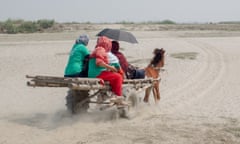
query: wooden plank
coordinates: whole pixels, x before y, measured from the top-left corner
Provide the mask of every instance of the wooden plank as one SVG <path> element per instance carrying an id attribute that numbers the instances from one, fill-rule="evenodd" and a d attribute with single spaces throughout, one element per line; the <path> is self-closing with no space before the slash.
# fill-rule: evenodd
<path id="1" fill-rule="evenodd" d="M 101 79 L 95 78 L 67 78 L 63 77 L 47 76 L 39 76 L 41 75 L 34 76 L 26 75 L 26 78 L 28 78 L 31 80 L 27 82 L 28 87 L 29 86 L 36 87 L 68 87 L 74 89 L 84 90 L 99 89 L 108 89 L 110 88 L 109 84 L 110 83 L 105 81 L 103 86 L 101 83 Z M 128 85 L 136 89 L 141 89 L 147 86 L 148 87 L 152 85 L 155 81 L 159 81 L 160 79 L 161 78 L 156 79 L 149 78 L 145 79 L 124 79 L 123 85 Z"/>

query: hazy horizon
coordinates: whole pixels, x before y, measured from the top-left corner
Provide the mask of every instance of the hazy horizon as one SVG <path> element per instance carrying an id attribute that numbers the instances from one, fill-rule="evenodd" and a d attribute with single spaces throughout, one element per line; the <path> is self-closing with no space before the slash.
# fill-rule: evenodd
<path id="1" fill-rule="evenodd" d="M 58 22 L 74 22 L 109 23 L 114 23 L 126 21 L 127 22 L 142 22 L 170 20 L 179 23 L 206 23 L 211 22 L 234 21 L 240 21 L 240 8 L 239 10 L 240 1 L 236 0 L 221 0 L 223 1 L 213 0 L 209 1 L 205 0 L 200 1 L 188 0 L 177 1 L 171 0 L 167 1 L 161 0 L 128 0 L 130 1 L 124 0 L 106 0 L 102 1 L 96 0 L 90 0 L 86 1 L 78 0 L 64 0 L 60 1 L 54 0 L 49 1 L 45 0 L 40 1 L 36 0 L 0 0 L 1 3 L 0 8 L 0 21 L 4 21 L 8 19 L 14 19 L 33 20 L 31 21 L 42 19 L 52 19 Z"/>

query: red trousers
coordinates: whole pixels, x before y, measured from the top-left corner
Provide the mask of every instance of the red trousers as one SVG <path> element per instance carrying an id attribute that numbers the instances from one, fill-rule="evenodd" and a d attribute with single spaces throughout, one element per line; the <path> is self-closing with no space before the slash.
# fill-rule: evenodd
<path id="1" fill-rule="evenodd" d="M 101 74 L 96 77 L 99 78 L 100 78 L 104 80 L 105 81 L 109 81 L 111 87 L 113 92 L 114 93 L 118 96 L 122 96 L 122 86 L 123 78 L 121 74 L 114 72 L 108 71 L 104 71 L 100 73 Z"/>

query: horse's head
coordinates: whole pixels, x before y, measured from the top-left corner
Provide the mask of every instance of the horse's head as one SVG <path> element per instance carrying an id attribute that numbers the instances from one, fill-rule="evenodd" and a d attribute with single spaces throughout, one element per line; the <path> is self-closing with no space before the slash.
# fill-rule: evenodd
<path id="1" fill-rule="evenodd" d="M 164 65 L 164 58 L 165 50 L 163 48 L 159 49 L 160 48 L 155 48 L 153 52 L 154 56 L 150 64 L 154 66 L 155 67 L 163 67 Z"/>
<path id="2" fill-rule="evenodd" d="M 162 56 L 165 52 L 165 50 L 163 48 L 159 49 L 160 48 L 155 48 L 153 52 L 156 56 L 156 54 L 161 54 Z"/>

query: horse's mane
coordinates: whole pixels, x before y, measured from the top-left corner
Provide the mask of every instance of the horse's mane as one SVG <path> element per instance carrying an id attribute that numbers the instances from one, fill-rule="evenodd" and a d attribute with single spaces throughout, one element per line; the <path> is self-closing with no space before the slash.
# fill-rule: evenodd
<path id="1" fill-rule="evenodd" d="M 155 48 L 153 52 L 154 56 L 150 63 L 151 66 L 152 64 L 155 68 L 157 66 L 159 62 L 163 60 L 165 51 L 163 48 L 159 49 L 160 48 Z"/>

